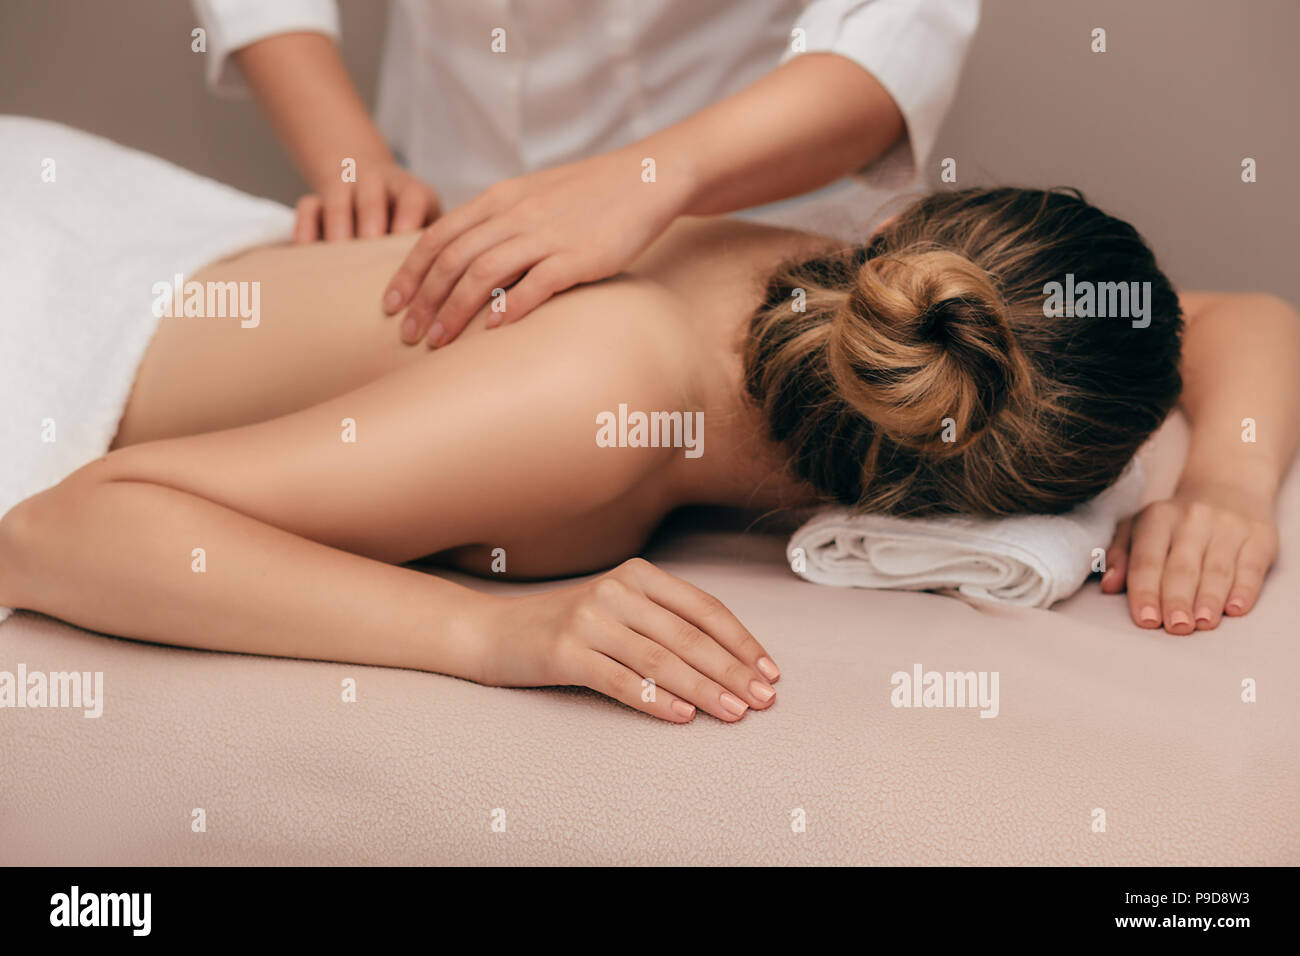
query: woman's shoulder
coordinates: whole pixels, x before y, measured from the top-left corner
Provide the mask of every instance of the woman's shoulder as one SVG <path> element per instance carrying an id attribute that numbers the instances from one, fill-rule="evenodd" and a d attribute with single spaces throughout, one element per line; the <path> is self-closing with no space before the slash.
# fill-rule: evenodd
<path id="1" fill-rule="evenodd" d="M 578 287 L 550 300 L 521 322 L 519 332 L 567 367 L 593 391 L 630 393 L 643 401 L 688 401 L 694 366 L 702 346 L 698 328 L 692 324 L 691 305 L 679 292 L 654 280 L 633 275 L 623 275 Z"/>
<path id="2" fill-rule="evenodd" d="M 632 274 L 657 277 L 690 269 L 693 265 L 706 264 L 750 263 L 756 257 L 763 259 L 779 259 L 820 250 L 836 241 L 826 236 L 727 216 L 684 216 L 675 221 L 627 270 Z"/>

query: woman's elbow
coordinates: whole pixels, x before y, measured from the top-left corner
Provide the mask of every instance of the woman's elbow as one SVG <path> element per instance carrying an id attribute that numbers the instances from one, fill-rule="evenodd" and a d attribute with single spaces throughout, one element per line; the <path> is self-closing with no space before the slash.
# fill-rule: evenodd
<path id="1" fill-rule="evenodd" d="M 51 520 L 53 508 L 49 499 L 57 489 L 50 489 L 19 502 L 0 518 L 0 606 L 11 607 L 24 606 L 33 574 L 34 554 Z"/>
<path id="2" fill-rule="evenodd" d="M 58 543 L 69 535 L 76 533 L 76 505 L 97 477 L 91 477 L 92 466 L 86 466 L 56 485 L 23 500 L 0 517 L 0 607 L 30 607 L 34 588 L 42 578 Z"/>

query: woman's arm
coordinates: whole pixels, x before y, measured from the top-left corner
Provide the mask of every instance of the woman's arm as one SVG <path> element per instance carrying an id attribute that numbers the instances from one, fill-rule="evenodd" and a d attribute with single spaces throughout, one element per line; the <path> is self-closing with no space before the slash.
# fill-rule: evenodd
<path id="1" fill-rule="evenodd" d="M 1160 627 L 1177 634 L 1216 627 L 1224 613 L 1237 616 L 1251 610 L 1277 548 L 1274 508 L 1277 491 L 1295 453 L 1300 432 L 1300 317 L 1286 302 L 1269 295 L 1189 293 L 1181 297 L 1186 323 L 1183 345 L 1184 408 L 1192 427 L 1189 455 L 1176 490 L 1169 500 L 1154 503 L 1117 530 L 1102 588 L 1115 594 L 1127 584 L 1131 616 L 1142 627 Z"/>
<path id="2" fill-rule="evenodd" d="M 477 636 L 467 624 L 486 599 L 472 591 L 425 574 L 321 545 L 189 492 L 123 476 L 118 452 L 19 505 L 0 520 L 0 603 L 40 611 L 98 631 L 161 643 L 244 653 L 432 670 L 473 680 L 482 679 Z"/>
<path id="3" fill-rule="evenodd" d="M 1293 458 L 1300 438 L 1300 317 L 1288 303 L 1271 295 L 1184 293 L 1180 300 L 1188 317 L 1183 346 L 1182 373 L 1185 381 L 1181 404 L 1192 424 L 1192 443 L 1180 486 L 1186 487 L 1227 482 L 1271 501 Z M 1252 419 L 1255 427 L 1245 436 L 1246 419 Z"/>
<path id="4" fill-rule="evenodd" d="M 644 562 L 629 562 L 602 576 L 544 593 L 510 600 L 488 597 L 395 564 L 463 544 L 555 535 L 643 479 L 675 449 L 598 448 L 595 412 L 627 400 L 655 407 L 673 394 L 672 371 L 648 359 L 666 326 L 611 313 L 594 291 L 583 316 L 531 323 L 499 334 L 491 344 L 477 338 L 318 405 L 257 424 L 125 447 L 88 465 L 54 488 L 21 503 L 0 519 L 0 605 L 38 610 L 84 627 L 156 642 L 217 650 L 417 668 L 499 685 L 585 685 L 660 718 L 683 723 L 699 708 L 727 721 L 771 704 L 775 671 L 762 647 L 717 600 Z M 642 337 L 613 348 L 607 337 L 621 327 Z"/>

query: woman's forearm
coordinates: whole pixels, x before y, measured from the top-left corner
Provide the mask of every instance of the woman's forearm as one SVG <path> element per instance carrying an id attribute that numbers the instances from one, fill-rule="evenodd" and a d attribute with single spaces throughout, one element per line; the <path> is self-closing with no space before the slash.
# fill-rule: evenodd
<path id="1" fill-rule="evenodd" d="M 101 481 L 76 477 L 19 505 L 0 521 L 0 604 L 40 611 L 89 629 L 150 641 L 215 650 L 421 669 L 478 680 L 482 649 L 466 620 L 487 598 L 435 577 L 324 546 L 180 490 L 137 481 Z"/>
<path id="2" fill-rule="evenodd" d="M 806 54 L 782 65 L 743 90 L 636 144 L 633 149 L 656 160 L 661 176 L 683 176 L 691 181 L 685 214 L 704 215 L 729 212 L 806 193 L 863 168 L 905 134 L 905 124 L 895 101 L 875 77 L 852 61 L 835 54 Z"/>
<path id="3" fill-rule="evenodd" d="M 273 36 L 243 48 L 234 55 L 258 101 L 295 164 L 314 190 L 339 180 L 342 159 L 350 158 L 362 161 L 391 161 L 391 153 L 349 76 L 336 44 L 330 38 L 318 33 L 291 33 Z"/>
<path id="4" fill-rule="evenodd" d="M 1300 316 L 1285 302 L 1270 295 L 1192 295 L 1184 298 L 1189 316 L 1183 344 L 1182 370 L 1184 381 L 1182 404 L 1192 426 L 1191 446 L 1179 487 L 1186 489 L 1209 485 L 1231 485 L 1265 496 L 1271 501 L 1295 453 L 1300 432 Z"/>

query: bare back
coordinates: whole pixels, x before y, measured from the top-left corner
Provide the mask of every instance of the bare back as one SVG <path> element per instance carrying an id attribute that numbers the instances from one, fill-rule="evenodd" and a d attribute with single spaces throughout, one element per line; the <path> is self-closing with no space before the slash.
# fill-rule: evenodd
<path id="1" fill-rule="evenodd" d="M 410 470 L 446 500 L 447 519 L 394 546 L 387 556 L 396 561 L 439 551 L 449 563 L 483 573 L 493 547 L 508 547 L 512 574 L 537 577 L 594 569 L 636 552 L 667 511 L 692 499 L 680 482 L 682 449 L 648 448 L 601 449 L 595 441 L 597 415 L 623 405 L 642 411 L 700 409 L 707 385 L 726 375 L 737 388 L 736 333 L 757 302 L 763 277 L 777 261 L 816 242 L 807 236 L 726 220 L 682 221 L 646 251 L 626 274 L 559 295 L 519 323 L 488 332 L 479 314 L 458 341 L 438 351 L 399 343 L 399 316 L 385 317 L 379 306 L 380 292 L 413 241 L 412 237 L 262 248 L 219 263 L 191 277 L 197 281 L 256 281 L 261 285 L 258 327 L 244 329 L 236 319 L 165 318 L 145 358 L 114 447 L 237 428 L 320 407 L 322 427 L 339 428 L 346 417 L 357 421 L 358 451 L 368 452 L 361 405 L 408 402 L 411 387 L 422 389 L 420 430 L 446 436 L 438 455 L 390 453 L 386 468 Z M 368 403 L 344 401 L 349 395 L 366 395 Z"/>

